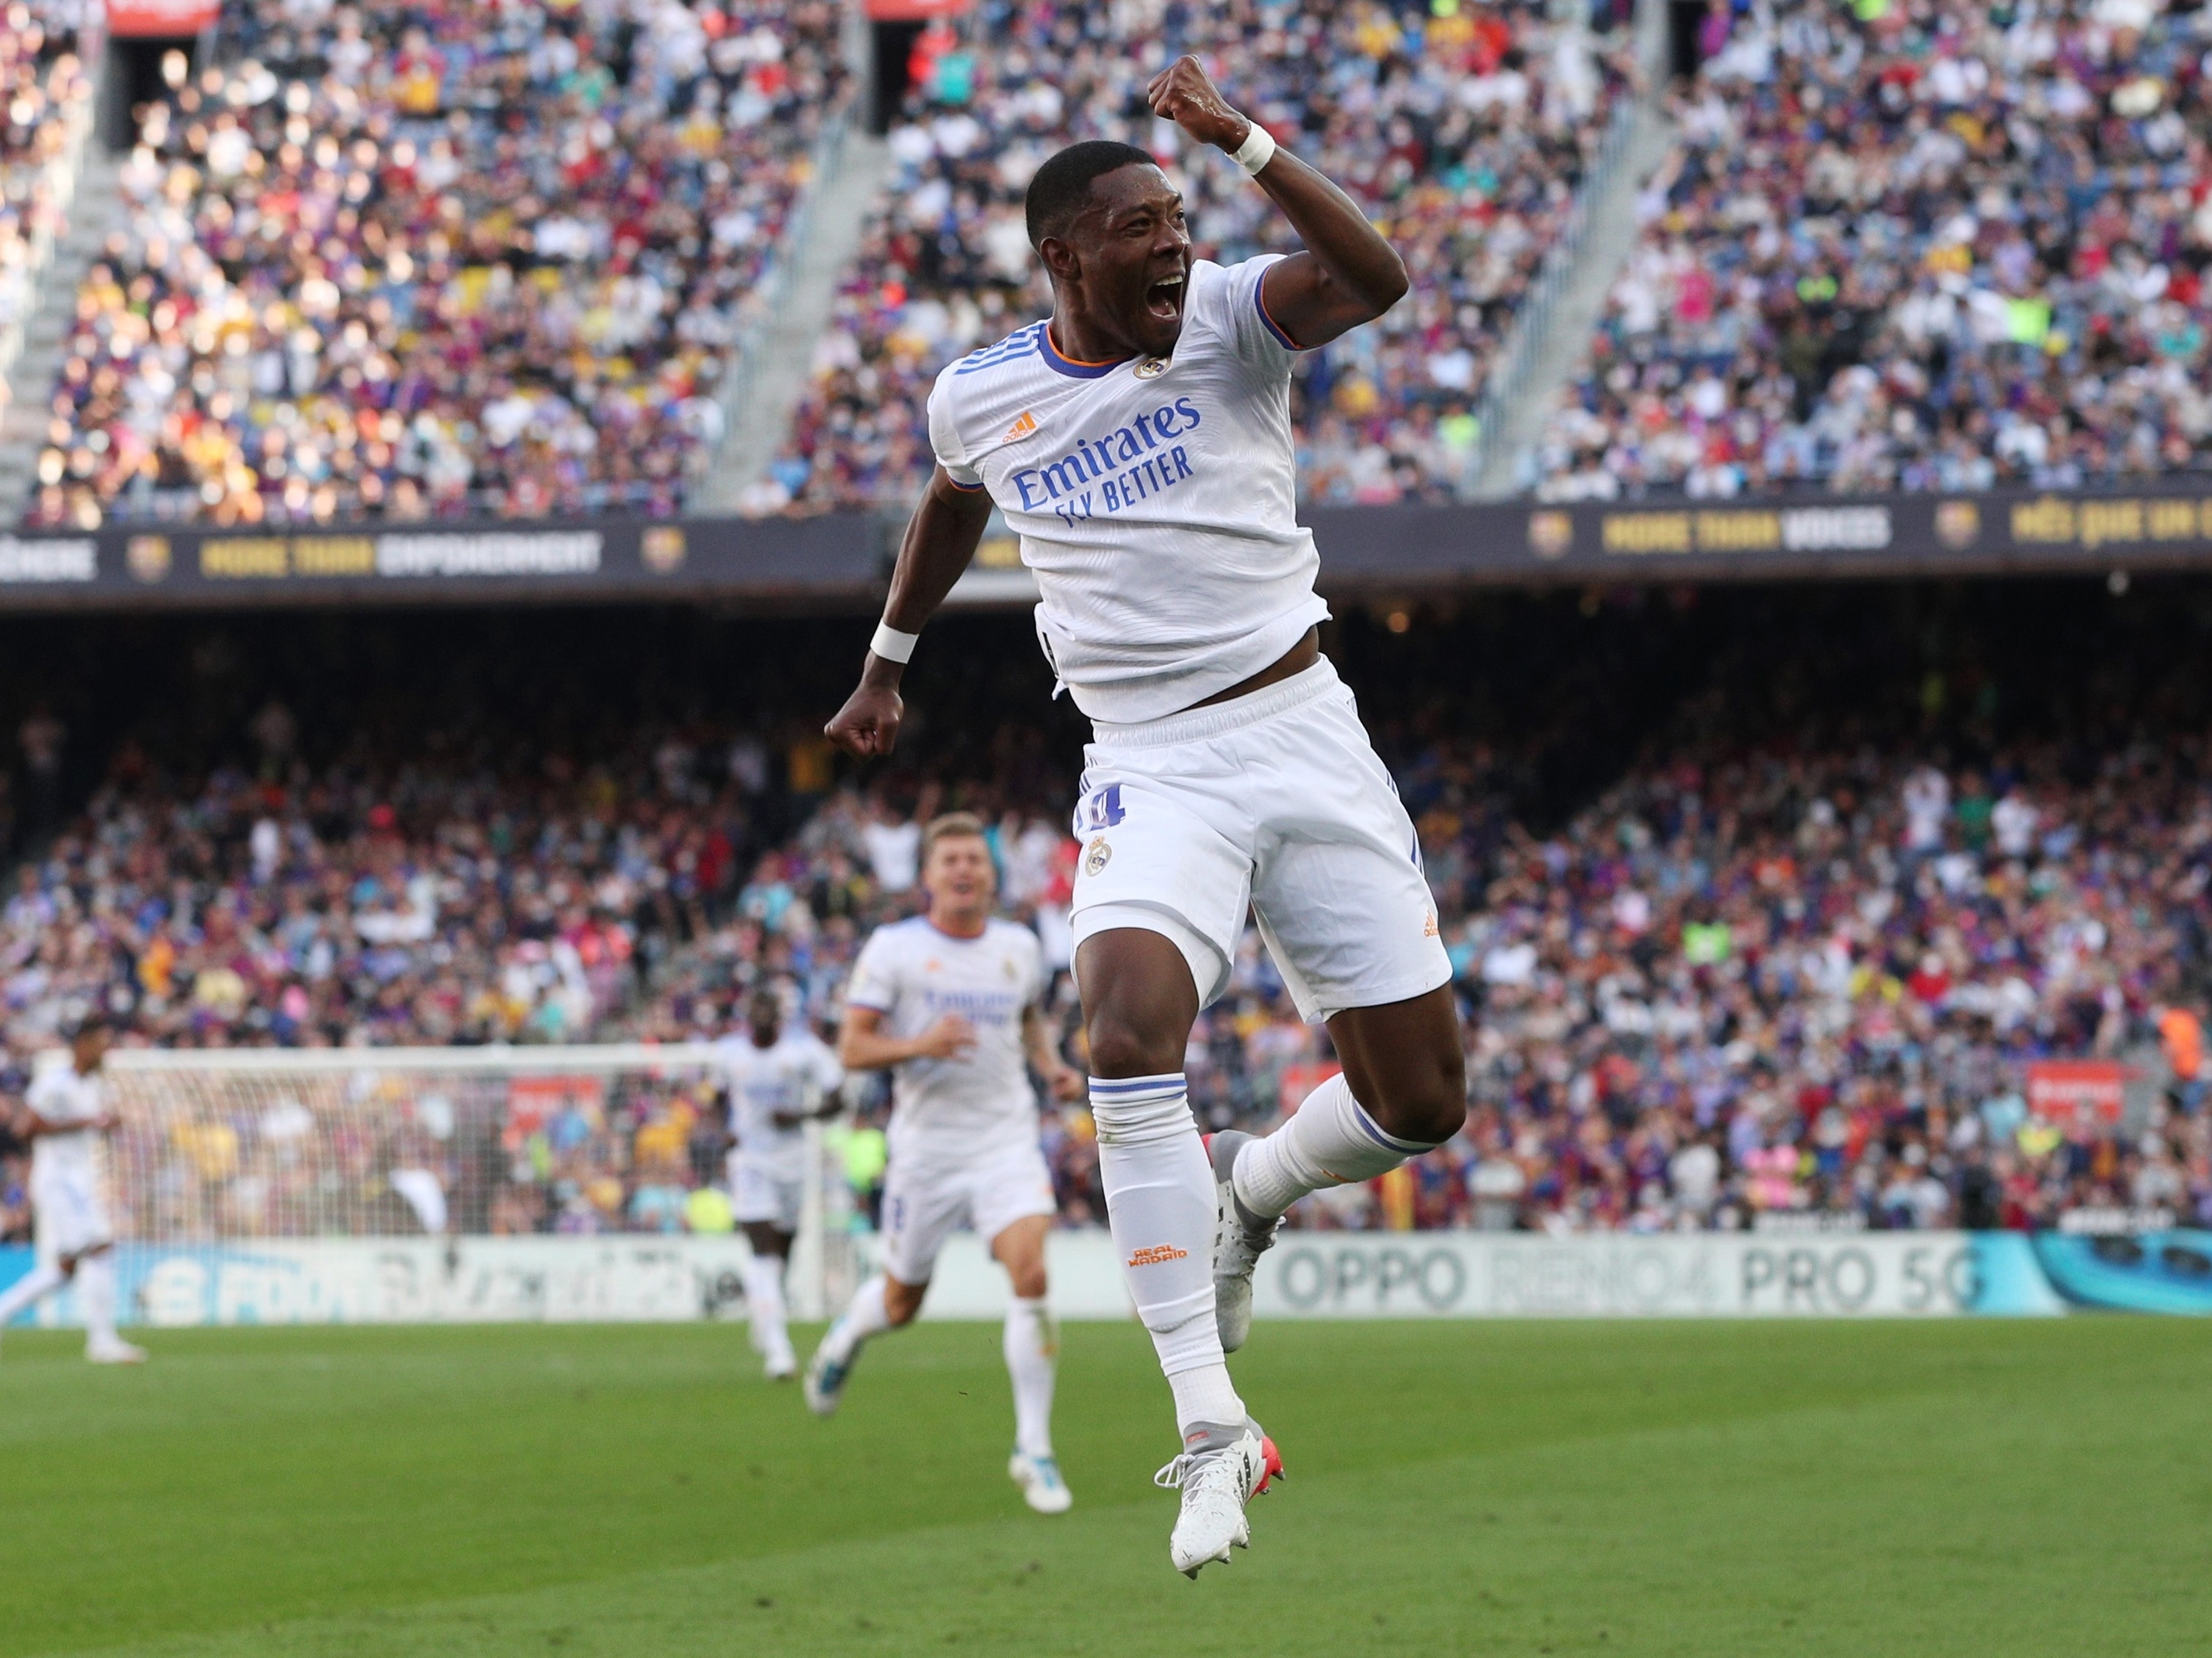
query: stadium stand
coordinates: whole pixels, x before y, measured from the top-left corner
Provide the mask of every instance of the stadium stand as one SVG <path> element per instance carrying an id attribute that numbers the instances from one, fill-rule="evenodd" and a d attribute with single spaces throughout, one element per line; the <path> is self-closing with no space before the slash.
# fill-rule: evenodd
<path id="1" fill-rule="evenodd" d="M 2212 15 L 2149 0 L 2066 0 L 2051 6 L 1951 9 L 1875 0 L 1848 9 L 1778 0 L 1711 11 L 1702 69 L 1674 100 L 1681 140 L 1646 194 L 1646 231 L 1615 286 L 1588 367 L 1551 422 L 1540 459 L 1541 494 L 1559 501 L 1672 491 L 1708 497 L 1795 489 L 1966 490 L 2011 483 L 2060 489 L 2204 465 L 2212 416 L 2204 391 L 2207 313 L 2203 273 L 2212 255 L 2203 164 L 2212 126 L 2203 67 Z"/>
<path id="2" fill-rule="evenodd" d="M 1022 224 L 1020 196 L 1034 167 L 1059 145 L 1104 137 L 1144 144 L 1174 165 L 1181 143 L 1143 107 L 1144 85 L 1177 53 L 1197 52 L 1240 104 L 1352 191 L 1404 251 L 1416 286 L 1390 317 L 1307 359 L 1297 386 L 1304 493 L 1327 502 L 1449 499 L 1473 482 L 1477 403 L 1516 307 L 1565 221 L 1577 182 L 1601 145 L 1609 113 L 1631 77 L 1626 46 L 1520 0 L 1478 7 L 1443 0 L 1425 10 L 1322 1 L 1122 9 L 1044 1 L 990 0 L 967 20 L 964 42 L 947 26 L 917 46 L 905 120 L 893 133 L 894 173 L 816 357 L 816 384 L 751 510 L 897 507 L 910 501 L 931 465 L 921 404 L 938 369 L 1049 307 Z M 1189 157 L 1182 173 L 1202 256 L 1232 261 L 1293 245 L 1265 202 L 1224 160 Z"/>
<path id="3" fill-rule="evenodd" d="M 2075 1208 L 2165 1208 L 2212 1220 L 2212 1142 L 2201 1107 L 2204 994 L 2212 977 L 2212 757 L 2192 733 L 2207 695 L 2185 606 L 2148 602 L 2102 623 L 2067 595 L 1914 616 L 1831 592 L 1826 597 L 1601 606 L 1524 599 L 1402 634 L 1352 618 L 1335 645 L 1416 820 L 1469 1022 L 1472 1115 L 1465 1134 L 1401 1175 L 1304 1206 L 1303 1225 L 1645 1228 L 1754 1225 L 1765 1218 L 1885 1226 L 2049 1224 Z M 1005 718 L 1043 699 L 1019 626 L 975 619 L 915 691 L 927 766 L 842 779 L 802 714 L 818 689 L 763 648 L 752 720 L 657 717 L 596 681 L 580 704 L 512 680 L 485 697 L 499 719 L 416 723 L 507 647 L 455 649 L 464 623 L 387 666 L 417 700 L 363 726 L 308 732 L 300 714 L 228 686 L 206 753 L 235 756 L 195 781 L 166 774 L 128 738 L 112 750 L 89 795 L 15 869 L 0 917 L 0 1011 L 17 1062 L 90 1004 L 122 1014 L 133 1039 L 192 1046 L 684 1038 L 728 1029 L 750 985 L 787 982 L 814 1019 L 834 1019 L 851 955 L 868 926 L 911 911 L 918 818 L 958 803 L 992 822 L 1008 902 L 1065 966 L 1074 728 Z M 640 1097 L 493 1205 L 506 1225 L 581 1230 L 678 1224 L 668 1156 L 633 1156 L 632 1137 L 712 1137 L 701 1102 Z M 1245 941 L 1230 994 L 1203 1017 L 1187 1060 L 1196 1108 L 1213 1125 L 1271 1121 L 1325 1073 L 1326 1037 L 1298 1023 L 1255 939 Z M 2051 1058 L 2123 1060 L 2164 1093 L 2138 1126 L 2027 1109 L 2028 1066 Z M 1088 1120 L 1079 1109 L 1051 1118 L 1048 1139 L 1069 1224 L 1102 1217 Z M 1053 1011 L 1074 1055 L 1074 998 L 1063 975 Z M 1484 664 L 1462 689 L 1438 667 Z M 608 672 L 634 640 L 609 635 Z"/>
<path id="4" fill-rule="evenodd" d="M 35 299 L 33 285 L 43 252 L 64 231 L 64 177 L 73 138 L 89 124 L 92 87 L 81 52 L 74 6 L 15 2 L 0 16 L 0 404 L 11 391 L 7 377 L 19 354 Z"/>
<path id="5" fill-rule="evenodd" d="M 692 457 L 720 431 L 713 388 L 847 84 L 836 8 L 815 0 L 532 8 L 471 3 L 304 6 L 264 1 L 226 11 L 221 50 L 196 74 L 178 53 L 124 173 L 130 226 L 84 282 L 28 523 L 89 527 L 112 518 L 251 524 L 611 510 L 667 513 L 679 506 Z"/>

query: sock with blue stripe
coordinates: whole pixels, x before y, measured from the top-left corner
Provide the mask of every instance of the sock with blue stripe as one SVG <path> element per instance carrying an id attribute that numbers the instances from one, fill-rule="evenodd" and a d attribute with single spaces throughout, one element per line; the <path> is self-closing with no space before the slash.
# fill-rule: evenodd
<path id="1" fill-rule="evenodd" d="M 1313 1090 L 1287 1122 L 1271 1134 L 1247 1144 L 1237 1156 L 1232 1177 L 1237 1199 L 1255 1218 L 1267 1221 L 1281 1215 L 1299 1199 L 1316 1190 L 1369 1181 L 1435 1147 L 1431 1145 L 1400 1139 L 1384 1133 L 1356 1101 L 1345 1078 L 1340 1073 Z"/>
<path id="2" fill-rule="evenodd" d="M 1231 1384 L 1217 1329 L 1211 1251 L 1217 1206 L 1211 1165 L 1189 1111 L 1184 1076 L 1175 1073 L 1139 1078 L 1092 1078 L 1091 1097 L 1109 1224 L 1131 1296 L 1175 1394 L 1179 1424 L 1187 1430 L 1195 1422 L 1240 1423 L 1245 1410 Z"/>

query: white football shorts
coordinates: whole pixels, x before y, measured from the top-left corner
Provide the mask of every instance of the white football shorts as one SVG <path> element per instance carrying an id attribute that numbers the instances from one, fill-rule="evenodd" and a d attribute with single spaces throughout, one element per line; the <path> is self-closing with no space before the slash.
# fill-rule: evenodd
<path id="1" fill-rule="evenodd" d="M 31 1193 L 34 1213 L 34 1238 L 37 1259 L 43 1263 L 55 1263 L 113 1241 L 113 1230 L 91 1178 L 61 1175 L 34 1181 Z"/>
<path id="2" fill-rule="evenodd" d="M 887 1170 L 882 1203 L 883 1271 L 902 1284 L 915 1287 L 928 1283 L 945 1237 L 964 1222 L 988 1242 L 1018 1220 L 1033 1216 L 1053 1216 L 1057 1210 L 1048 1169 L 1036 1142 L 1024 1139 L 961 1165 L 918 1164 L 893 1157 Z"/>
<path id="3" fill-rule="evenodd" d="M 1112 927 L 1146 927 L 1176 941 L 1189 963 L 1204 1006 L 1225 991 L 1248 905 L 1302 1017 L 1312 1022 L 1348 1009 L 1405 1001 L 1449 982 L 1451 975 L 1413 826 L 1358 719 L 1354 697 L 1326 659 L 1289 679 L 1236 700 L 1133 726 L 1096 725 L 1073 827 L 1081 843 L 1071 921 L 1077 942 Z"/>
<path id="4" fill-rule="evenodd" d="M 764 1159 L 750 1158 L 740 1151 L 730 1154 L 728 1164 L 733 1219 L 739 1224 L 768 1224 L 784 1232 L 796 1234 L 799 1225 L 803 1177 Z"/>

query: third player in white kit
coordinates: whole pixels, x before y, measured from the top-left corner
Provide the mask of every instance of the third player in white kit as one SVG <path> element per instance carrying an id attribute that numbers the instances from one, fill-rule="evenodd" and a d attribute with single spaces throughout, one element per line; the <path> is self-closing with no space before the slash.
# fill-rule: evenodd
<path id="1" fill-rule="evenodd" d="M 1449 974 L 1412 825 L 1320 645 L 1313 537 L 1297 523 L 1289 380 L 1296 356 L 1387 312 L 1409 286 L 1402 261 L 1350 198 L 1224 100 L 1195 58 L 1184 57 L 1150 84 L 1152 112 L 1234 157 L 1282 213 L 1304 249 L 1227 267 L 1196 259 L 1180 192 L 1146 149 L 1099 140 L 1073 145 L 1044 161 L 1027 188 L 1027 230 L 1053 287 L 1053 313 L 940 374 L 927 412 L 938 467 L 908 529 L 860 686 L 827 729 L 851 753 L 888 753 L 903 715 L 898 685 L 919 632 L 973 557 L 994 506 L 1005 515 L 1039 585 L 1038 632 L 1061 684 L 1095 726 L 1075 830 L 1084 840 L 1073 905 L 1103 1184 L 1127 1284 L 1170 1385 L 1183 1449 L 1156 1478 L 1182 1492 L 1170 1559 L 1190 1576 L 1249 1540 L 1246 1506 L 1281 1465 L 1231 1382 L 1224 1360 L 1247 1337 L 1255 1268 L 1285 1210 L 1307 1192 L 1370 1178 L 1450 1138 L 1465 1119 L 1464 1063 Z M 1197 1012 L 1223 990 L 1249 908 L 1304 1015 L 1325 1022 L 1344 1068 L 1266 1139 L 1225 1133 L 1202 1145 L 1188 1108 L 1182 1058 Z"/>
<path id="2" fill-rule="evenodd" d="M 821 1415 L 835 1410 L 861 1345 L 870 1335 L 908 1323 L 919 1310 L 945 1236 L 964 1223 L 983 1236 L 1012 1281 L 1003 1345 L 1016 1403 L 1016 1444 L 1008 1471 L 1033 1509 L 1061 1513 L 1071 1503 L 1051 1447 L 1050 1422 L 1056 1343 L 1046 1303 L 1044 1242 L 1056 1206 L 1028 1072 L 1032 1066 L 1060 1098 L 1081 1098 L 1084 1081 L 1054 1051 L 1038 1008 L 1047 981 L 1037 937 L 1027 928 L 990 915 L 997 882 L 981 821 L 957 813 L 931 823 L 923 837 L 921 884 L 931 902 L 927 914 L 880 928 L 862 948 L 849 983 L 839 1054 L 850 1069 L 892 1068 L 895 1090 L 883 1204 L 883 1264 L 826 1334 L 805 1377 L 809 1404 Z"/>
<path id="3" fill-rule="evenodd" d="M 122 1339 L 117 1331 L 118 1291 L 113 1230 L 99 1194 L 94 1143 L 117 1125 L 106 1097 L 102 1067 L 110 1033 L 97 1017 L 86 1020 L 75 1033 L 68 1054 L 51 1054 L 37 1071 L 24 1099 L 33 1145 L 30 1193 L 34 1214 L 36 1254 L 33 1269 L 0 1294 L 0 1328 L 39 1300 L 73 1282 L 87 1331 L 86 1358 L 101 1364 L 135 1364 L 145 1360 L 144 1351 Z"/>
<path id="4" fill-rule="evenodd" d="M 751 1339 L 770 1380 L 788 1379 L 798 1369 L 787 1333 L 783 1273 L 799 1225 L 805 1169 L 804 1127 L 808 1119 L 834 1114 L 843 1072 L 832 1052 L 801 1024 L 787 1025 L 781 998 L 773 987 L 757 989 L 748 1000 L 746 1030 L 720 1043 L 732 1139 L 727 1163 L 733 1218 L 747 1236 L 750 1254 L 744 1273 Z"/>

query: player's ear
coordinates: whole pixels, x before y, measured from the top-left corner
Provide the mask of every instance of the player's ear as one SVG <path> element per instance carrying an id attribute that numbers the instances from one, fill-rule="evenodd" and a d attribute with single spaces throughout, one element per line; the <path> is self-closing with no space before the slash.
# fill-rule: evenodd
<path id="1" fill-rule="evenodd" d="M 1037 252 L 1054 282 L 1079 280 L 1080 275 L 1079 259 L 1072 244 L 1059 237 L 1048 235 L 1038 246 Z"/>

